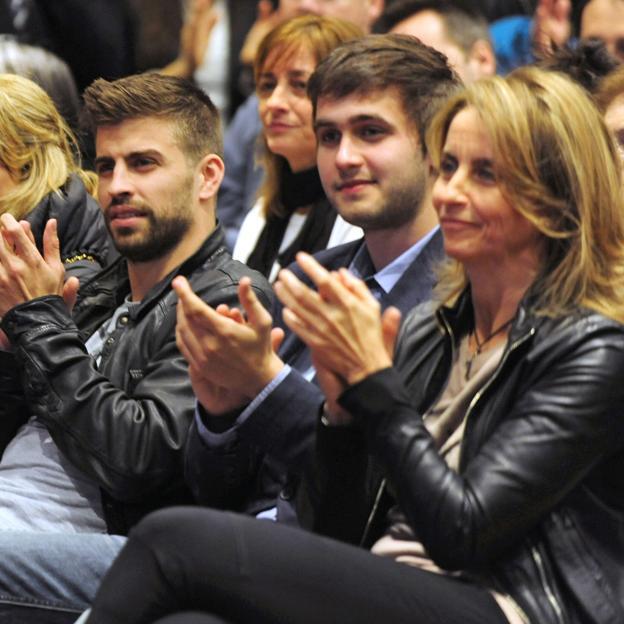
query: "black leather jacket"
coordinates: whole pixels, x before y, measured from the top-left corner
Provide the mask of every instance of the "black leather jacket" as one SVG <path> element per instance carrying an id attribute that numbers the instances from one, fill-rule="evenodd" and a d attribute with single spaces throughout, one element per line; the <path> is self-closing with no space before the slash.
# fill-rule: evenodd
<path id="1" fill-rule="evenodd" d="M 472 306 L 466 293 L 454 308 L 427 314 L 417 310 L 403 325 L 394 368 L 378 372 L 349 389 L 341 398 L 342 405 L 358 418 L 361 428 L 320 427 L 318 436 L 319 469 L 316 482 L 309 492 L 315 510 L 314 529 L 347 540 L 370 545 L 383 532 L 388 506 L 396 499 L 419 539 L 438 566 L 459 572 L 515 598 L 534 624 L 588 623 L 621 624 L 624 618 L 624 326 L 585 309 L 570 318 L 551 319 L 532 315 L 526 307 L 519 308 L 506 348 L 495 373 L 469 406 L 458 474 L 450 469 L 439 455 L 420 417 L 442 392 L 448 377 L 457 340 L 472 326 Z"/>
<path id="2" fill-rule="evenodd" d="M 99 369 L 85 350 L 84 342 L 114 311 L 130 292 L 125 261 L 121 258 L 81 288 L 79 302 L 70 316 L 61 298 L 54 296 L 43 297 L 15 307 L 3 318 L 2 325 L 13 345 L 16 354 L 0 353 L 0 449 L 4 447 L 27 416 L 34 414 L 45 424 L 58 447 L 73 464 L 100 484 L 108 529 L 112 533 L 126 533 L 130 526 L 150 510 L 191 499 L 183 483 L 183 449 L 195 407 L 195 401 L 185 362 L 175 344 L 176 298 L 170 282 L 177 274 L 186 276 L 199 297 L 214 306 L 220 303 L 237 304 L 237 285 L 242 276 L 251 275 L 257 295 L 266 306 L 270 301 L 270 288 L 264 278 L 232 259 L 224 246 L 219 227 L 195 254 L 149 291 L 141 303 L 119 322 L 116 330 L 106 341 Z"/>

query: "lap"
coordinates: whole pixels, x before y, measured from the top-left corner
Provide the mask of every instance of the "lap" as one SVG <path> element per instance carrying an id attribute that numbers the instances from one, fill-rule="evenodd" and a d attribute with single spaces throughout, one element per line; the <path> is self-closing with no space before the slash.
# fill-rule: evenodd
<path id="1" fill-rule="evenodd" d="M 127 551 L 142 559 L 142 570 L 151 562 L 156 573 L 153 579 L 158 586 L 145 586 L 138 593 L 143 596 L 155 596 L 160 603 L 145 619 L 125 620 L 121 617 L 102 621 L 150 621 L 148 617 L 186 608 L 207 612 L 235 622 L 297 622 L 303 623 L 356 621 L 363 624 L 389 620 L 394 623 L 435 622 L 471 624 L 504 623 L 505 619 L 495 602 L 486 590 L 451 577 L 432 574 L 373 555 L 367 551 L 296 529 L 238 515 L 190 508 L 180 508 L 158 512 L 144 521 L 132 532 Z M 114 607 L 125 602 L 118 597 L 120 591 L 136 592 L 136 584 L 146 583 L 144 574 L 133 576 L 135 587 L 131 590 L 127 575 L 137 564 L 123 554 L 111 572 L 118 577 L 107 579 L 95 607 Z"/>

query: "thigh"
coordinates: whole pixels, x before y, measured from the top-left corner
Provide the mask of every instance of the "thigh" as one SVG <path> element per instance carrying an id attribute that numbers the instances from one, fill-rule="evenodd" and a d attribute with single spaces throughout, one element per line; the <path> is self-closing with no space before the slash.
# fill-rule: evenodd
<path id="1" fill-rule="evenodd" d="M 455 579 L 425 572 L 372 555 L 367 551 L 295 529 L 238 515 L 189 508 L 158 512 L 139 525 L 105 580 L 95 602 L 90 623 L 146 624 L 164 615 L 187 609 L 202 611 L 236 622 L 316 624 L 320 622 L 352 622 L 376 624 L 383 620 L 395 623 L 486 624 L 504 624 L 506 620 L 488 591 Z M 135 596 L 140 596 L 131 609 L 125 608 Z"/>
<path id="2" fill-rule="evenodd" d="M 101 534 L 57 534 L 7 531 L 0 531 L 0 614 L 15 604 L 25 607 L 30 606 L 38 608 L 79 612 L 85 609 L 91 602 L 102 578 L 125 542 L 125 538 Z"/>

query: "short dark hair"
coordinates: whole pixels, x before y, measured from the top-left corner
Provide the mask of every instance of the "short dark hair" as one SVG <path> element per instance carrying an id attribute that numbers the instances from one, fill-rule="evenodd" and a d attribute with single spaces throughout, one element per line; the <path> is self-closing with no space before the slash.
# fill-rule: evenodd
<path id="1" fill-rule="evenodd" d="M 84 92 L 84 107 L 82 117 L 83 124 L 94 134 L 100 126 L 116 125 L 126 120 L 152 116 L 169 119 L 175 123 L 175 134 L 184 153 L 193 161 L 197 161 L 208 153 L 215 153 L 221 155 L 223 151 L 221 125 L 218 111 L 208 95 L 189 81 L 181 78 L 153 73 L 145 73 L 126 77 L 113 81 L 99 79 L 93 82 Z"/>
<path id="2" fill-rule="evenodd" d="M 427 10 L 432 11 L 439 15 L 444 24 L 447 37 L 465 53 L 469 54 L 475 43 L 479 40 L 483 40 L 491 44 L 491 40 L 487 21 L 481 13 L 466 6 L 459 6 L 455 3 L 447 2 L 443 0 L 398 0 L 387 5 L 385 10 L 373 26 L 373 31 L 377 33 L 389 32 L 399 23 L 418 13 Z"/>
<path id="3" fill-rule="evenodd" d="M 342 44 L 320 63 L 308 82 L 308 94 L 312 102 L 315 116 L 318 98 L 341 99 L 353 94 L 365 95 L 379 91 L 395 90 L 400 97 L 404 112 L 417 130 L 425 152 L 424 139 L 431 120 L 444 101 L 461 87 L 461 80 L 449 65 L 445 56 L 412 36 L 395 34 L 371 35 Z"/>
<path id="4" fill-rule="evenodd" d="M 537 67 L 550 71 L 557 71 L 563 73 L 579 84 L 591 95 L 595 94 L 603 78 L 619 66 L 617 59 L 610 55 L 601 41 L 593 40 L 579 41 L 574 47 L 568 44 L 554 49 L 536 62 Z"/>

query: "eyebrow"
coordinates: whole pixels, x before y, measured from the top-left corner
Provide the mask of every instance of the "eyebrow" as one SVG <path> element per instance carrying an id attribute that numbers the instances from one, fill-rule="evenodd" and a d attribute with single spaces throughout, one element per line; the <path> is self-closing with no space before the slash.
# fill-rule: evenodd
<path id="1" fill-rule="evenodd" d="M 155 149 L 147 149 L 143 150 L 136 150 L 128 154 L 122 155 L 125 160 L 141 157 L 162 158 L 162 153 Z M 94 164 L 98 165 L 97 164 L 101 162 L 107 162 L 115 159 L 111 156 L 100 156 L 95 158 Z"/>
<path id="2" fill-rule="evenodd" d="M 369 114 L 360 114 L 347 118 L 347 125 L 356 125 L 360 123 L 371 122 L 371 121 L 381 123 L 387 126 L 392 126 L 389 122 L 381 116 Z M 339 124 L 328 119 L 320 118 L 314 122 L 314 130 L 326 127 L 335 127 Z"/>
<path id="3" fill-rule="evenodd" d="M 303 77 L 311 76 L 311 72 L 304 70 L 290 70 L 286 72 L 288 77 L 294 78 Z M 270 71 L 265 72 L 261 72 L 259 75 L 260 78 L 275 77 L 275 73 Z"/>

